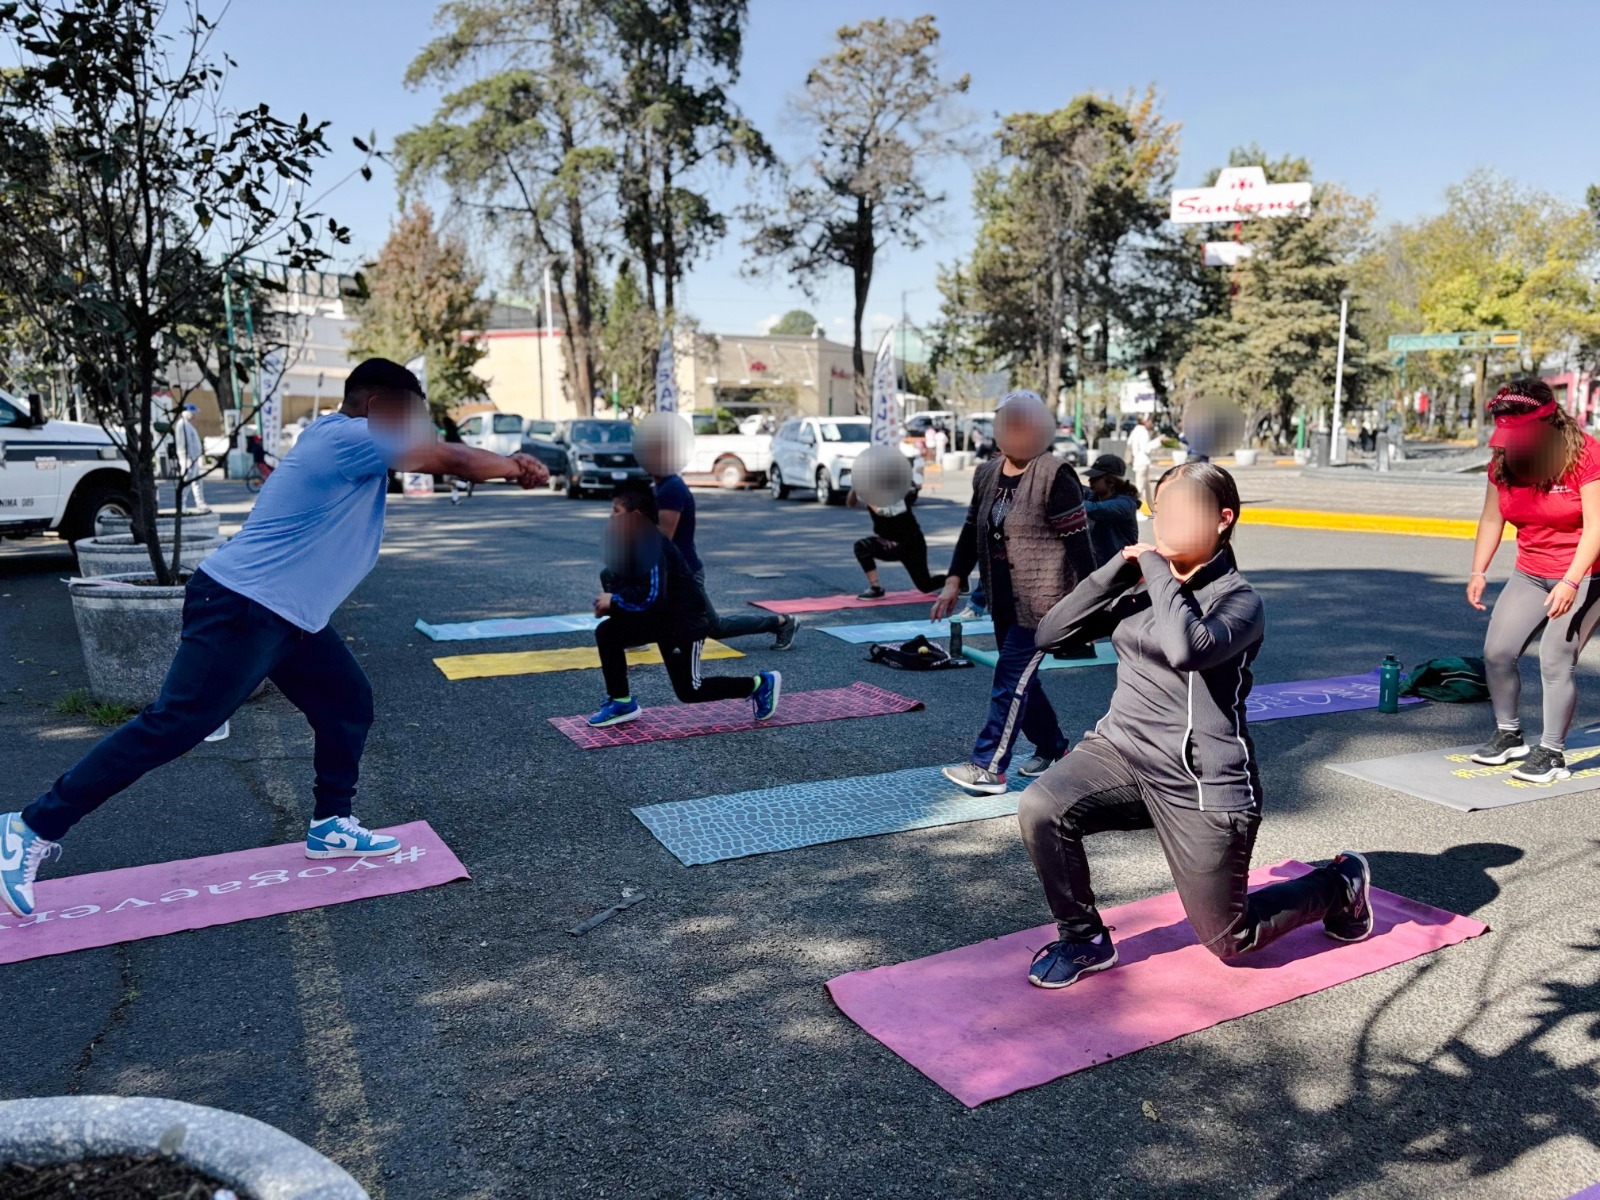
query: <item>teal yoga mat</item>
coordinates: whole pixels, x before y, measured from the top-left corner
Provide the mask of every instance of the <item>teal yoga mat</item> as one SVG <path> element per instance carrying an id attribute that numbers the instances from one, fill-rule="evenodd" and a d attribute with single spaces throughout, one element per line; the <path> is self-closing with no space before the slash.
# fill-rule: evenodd
<path id="1" fill-rule="evenodd" d="M 1115 651 L 1109 642 L 1099 642 L 1095 644 L 1096 655 L 1092 658 L 1059 659 L 1047 654 L 1040 666 L 1041 671 L 1110 665 L 1116 665 L 1119 661 Z M 962 652 L 965 657 L 981 665 L 994 667 L 998 659 L 998 650 L 964 646 Z"/>
<path id="2" fill-rule="evenodd" d="M 1029 781 L 1013 773 L 1010 791 L 999 795 L 969 795 L 944 778 L 938 767 L 920 767 L 879 774 L 777 786 L 730 794 L 638 807 L 631 810 L 659 841 L 686 866 L 697 865 L 850 839 L 1014 815 L 1018 793 Z"/>

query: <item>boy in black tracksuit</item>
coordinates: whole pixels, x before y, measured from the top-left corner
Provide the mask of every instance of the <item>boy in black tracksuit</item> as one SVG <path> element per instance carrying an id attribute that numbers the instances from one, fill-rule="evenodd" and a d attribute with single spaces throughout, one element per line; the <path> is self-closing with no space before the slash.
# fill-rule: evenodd
<path id="1" fill-rule="evenodd" d="M 938 591 L 938 585 L 929 570 L 925 537 L 912 509 L 913 495 L 908 495 L 904 502 L 886 507 L 868 506 L 874 534 L 854 543 L 854 554 L 868 581 L 868 589 L 858 595 L 859 599 L 878 599 L 885 595 L 876 567 L 876 561 L 899 561 L 904 566 L 917 590 L 927 593 Z M 846 500 L 854 508 L 862 503 L 853 489 Z"/>
<path id="2" fill-rule="evenodd" d="M 699 659 L 710 624 L 705 599 L 680 551 L 659 531 L 654 496 L 648 488 L 619 488 L 614 498 L 612 523 L 607 530 L 607 567 L 600 576 L 604 591 L 595 601 L 595 614 L 605 619 L 594 629 L 608 700 L 587 722 L 597 728 L 635 721 L 643 710 L 629 692 L 627 648 L 656 643 L 678 699 L 686 703 L 751 698 L 756 720 L 766 720 L 775 714 L 781 688 L 781 673 L 767 670 L 758 675 L 702 678 Z"/>

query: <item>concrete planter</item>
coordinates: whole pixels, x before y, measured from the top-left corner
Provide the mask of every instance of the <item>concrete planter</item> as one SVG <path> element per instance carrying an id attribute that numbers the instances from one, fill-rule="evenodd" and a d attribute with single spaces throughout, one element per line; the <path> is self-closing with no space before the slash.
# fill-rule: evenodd
<path id="1" fill-rule="evenodd" d="M 135 542 L 131 534 L 121 534 L 80 540 L 75 544 L 80 574 L 85 577 L 97 577 L 118 574 L 135 574 L 150 571 L 148 548 Z M 181 568 L 189 572 L 200 562 L 225 543 L 225 538 L 213 535 L 189 535 L 186 528 L 182 547 Z M 171 561 L 172 543 L 166 540 L 162 544 L 163 559 Z"/>
<path id="2" fill-rule="evenodd" d="M 183 513 L 182 529 L 183 537 L 220 536 L 220 515 L 210 510 Z M 115 514 L 98 516 L 95 523 L 95 536 L 100 537 L 131 534 L 131 518 Z M 174 529 L 174 514 L 168 512 L 158 514 L 156 523 L 157 535 L 161 540 L 172 541 Z"/>
<path id="3" fill-rule="evenodd" d="M 135 1097 L 89 1096 L 0 1101 L 0 1161 L 43 1165 L 104 1156 L 164 1153 L 258 1200 L 369 1200 L 368 1194 L 348 1173 L 310 1148 L 270 1125 L 244 1116 L 172 1100 Z"/>
<path id="4" fill-rule="evenodd" d="M 144 571 L 98 577 L 95 583 L 73 582 L 69 589 L 92 693 L 97 700 L 142 707 L 155 699 L 181 639 L 184 586 L 105 586 L 111 582 L 131 582 L 152 577 L 147 565 Z"/>
<path id="5" fill-rule="evenodd" d="M 959 471 L 967 469 L 973 456 L 970 452 L 947 452 L 940 456 L 939 463 L 941 469 L 949 471 Z"/>
<path id="6" fill-rule="evenodd" d="M 1234 456 L 1236 465 L 1243 467 L 1252 467 L 1257 464 L 1258 450 L 1251 448 L 1238 448 Z"/>
<path id="7" fill-rule="evenodd" d="M 1310 450 L 1305 448 L 1298 448 L 1293 451 L 1294 462 L 1298 465 L 1307 465 L 1311 460 L 1312 455 Z"/>
<path id="8" fill-rule="evenodd" d="M 1188 451 L 1182 448 L 1175 448 L 1170 451 L 1171 463 L 1176 466 L 1184 464 L 1188 458 Z"/>

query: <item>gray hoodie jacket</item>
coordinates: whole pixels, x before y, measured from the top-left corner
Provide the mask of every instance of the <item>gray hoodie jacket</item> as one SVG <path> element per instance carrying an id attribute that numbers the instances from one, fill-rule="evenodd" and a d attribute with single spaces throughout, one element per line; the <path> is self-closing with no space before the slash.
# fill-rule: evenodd
<path id="1" fill-rule="evenodd" d="M 1186 582 L 1180 583 L 1161 556 L 1148 552 L 1132 563 L 1117 555 L 1053 607 L 1037 630 L 1036 645 L 1042 649 L 1109 634 L 1120 661 L 1110 709 L 1094 731 L 1115 745 L 1154 793 L 1171 803 L 1204 810 L 1235 811 L 1259 808 L 1262 794 L 1254 749 L 1247 729 L 1245 704 L 1253 683 L 1250 667 L 1264 639 L 1263 602 L 1232 564 L 1230 551 L 1224 550 Z"/>

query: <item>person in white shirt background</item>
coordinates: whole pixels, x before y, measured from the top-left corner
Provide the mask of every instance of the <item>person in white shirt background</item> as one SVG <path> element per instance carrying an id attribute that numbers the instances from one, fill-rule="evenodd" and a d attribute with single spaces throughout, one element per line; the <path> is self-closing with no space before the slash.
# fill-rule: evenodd
<path id="1" fill-rule="evenodd" d="M 193 423 L 194 414 L 198 412 L 197 405 L 185 404 L 181 412 L 176 433 L 176 448 L 180 471 L 180 507 L 186 511 L 197 511 L 205 508 L 202 485 L 200 477 L 205 471 L 202 438 Z"/>
<path id="2" fill-rule="evenodd" d="M 1134 482 L 1142 501 L 1153 513 L 1153 497 L 1150 491 L 1150 477 L 1152 461 L 1152 451 L 1155 440 L 1152 428 L 1153 421 L 1149 415 L 1141 415 L 1130 433 L 1127 446 L 1128 456 L 1134 475 Z"/>

